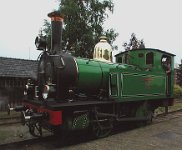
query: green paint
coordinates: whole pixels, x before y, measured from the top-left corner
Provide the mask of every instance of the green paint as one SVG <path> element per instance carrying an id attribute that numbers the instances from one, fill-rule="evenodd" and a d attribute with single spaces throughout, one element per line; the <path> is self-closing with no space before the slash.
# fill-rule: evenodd
<path id="1" fill-rule="evenodd" d="M 88 127 L 89 125 L 89 118 L 87 113 L 85 114 L 84 114 L 74 117 L 74 119 L 72 125 L 72 130 L 80 129 L 84 129 Z"/>
<path id="2" fill-rule="evenodd" d="M 144 117 L 145 115 L 145 111 L 142 109 L 138 109 L 136 112 L 135 118 L 136 117 Z"/>
<path id="3" fill-rule="evenodd" d="M 78 66 L 79 77 L 77 85 L 80 90 L 80 91 L 84 92 L 85 91 L 90 91 L 90 93 L 98 93 L 99 91 L 99 89 L 108 89 L 109 72 L 110 68 L 117 68 L 115 67 L 119 64 L 110 63 L 106 63 L 98 61 L 86 59 L 80 59 L 78 58 L 76 59 Z"/>
<path id="4" fill-rule="evenodd" d="M 163 98 L 173 97 L 173 93 L 174 75 L 174 55 L 163 51 L 152 49 L 140 49 L 136 50 L 132 50 L 123 52 L 117 55 L 116 56 L 116 61 L 124 62 L 128 64 L 120 64 L 117 68 L 111 69 L 110 70 L 110 74 L 117 74 L 118 78 L 118 84 L 117 86 L 119 93 L 117 97 L 115 97 L 117 101 L 128 101 L 147 100 L 154 99 L 152 100 Z M 163 56 L 167 56 L 171 58 L 171 85 L 170 87 L 171 91 L 171 95 L 167 97 L 166 95 L 167 83 L 167 76 L 164 69 L 162 65 L 162 60 Z"/>

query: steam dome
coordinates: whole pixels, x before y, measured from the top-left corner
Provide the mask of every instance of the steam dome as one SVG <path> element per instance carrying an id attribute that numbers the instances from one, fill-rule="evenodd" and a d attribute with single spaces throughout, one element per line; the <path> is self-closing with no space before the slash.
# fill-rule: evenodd
<path id="1" fill-rule="evenodd" d="M 100 41 L 95 45 L 94 50 L 93 59 L 96 60 L 107 62 L 112 62 L 112 49 L 111 45 L 107 42 L 107 38 L 105 36 L 101 36 L 100 39 Z"/>

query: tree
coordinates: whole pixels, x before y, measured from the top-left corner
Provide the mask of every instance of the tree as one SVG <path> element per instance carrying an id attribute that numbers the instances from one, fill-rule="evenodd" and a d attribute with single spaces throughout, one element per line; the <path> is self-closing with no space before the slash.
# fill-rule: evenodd
<path id="1" fill-rule="evenodd" d="M 181 97 L 182 95 L 182 89 L 179 85 L 175 84 L 174 85 L 174 97 L 177 98 Z"/>
<path id="2" fill-rule="evenodd" d="M 176 68 L 177 78 L 177 84 L 181 86 L 182 88 L 182 60 L 180 65 L 179 63 L 179 65 L 177 69 Z"/>
<path id="3" fill-rule="evenodd" d="M 114 6 L 112 2 L 112 0 L 106 0 L 102 1 L 98 0 L 60 0 L 60 5 L 59 9 L 61 13 L 64 17 L 64 24 L 62 42 L 64 50 L 68 51 L 72 53 L 76 56 L 88 57 L 91 58 L 95 44 L 99 41 L 99 37 L 102 35 L 106 35 L 107 39 L 108 37 L 108 42 L 112 45 L 119 33 L 115 33 L 115 30 L 111 28 L 104 31 L 103 26 L 104 22 L 107 18 L 108 16 L 107 12 L 113 12 Z M 50 26 L 46 20 L 45 22 L 43 31 L 49 36 Z M 113 48 L 117 48 L 116 46 L 114 47 L 113 45 Z"/>
<path id="4" fill-rule="evenodd" d="M 145 45 L 143 39 L 141 40 L 137 39 L 136 35 L 134 34 L 136 33 L 132 33 L 131 36 L 129 44 L 126 43 L 126 41 L 123 45 L 123 47 L 124 47 L 126 51 L 133 49 L 138 49 L 145 48 Z"/>

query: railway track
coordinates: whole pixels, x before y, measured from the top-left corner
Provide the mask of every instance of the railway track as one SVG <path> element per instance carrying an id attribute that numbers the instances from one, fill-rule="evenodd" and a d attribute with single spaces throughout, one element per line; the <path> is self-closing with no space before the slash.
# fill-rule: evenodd
<path id="1" fill-rule="evenodd" d="M 12 143 L 7 143 L 0 145 L 0 149 L 5 149 L 3 150 L 10 149 L 19 149 L 19 147 L 24 147 L 25 150 L 28 146 L 29 147 L 34 144 L 43 145 L 45 144 L 56 145 L 59 147 L 63 147 L 77 144 L 93 140 L 93 138 L 89 136 L 87 137 L 85 137 L 85 134 L 83 130 L 83 133 L 78 133 L 73 133 L 73 135 L 71 138 L 71 140 L 64 140 L 52 135 L 53 134 L 46 135 L 42 137 L 44 138 L 34 138 L 34 137 L 27 139 L 19 141 L 11 142 Z M 155 117 L 153 123 L 150 125 L 154 125 L 160 123 L 177 118 L 182 116 L 182 109 L 176 111 L 170 112 L 167 114 L 169 115 L 161 114 Z M 123 131 L 131 130 L 129 129 L 118 129 L 120 130 L 116 130 L 113 134 L 117 134 Z M 59 141 L 63 141 L 62 140 L 67 142 L 61 142 Z M 84 137 L 85 138 L 80 138 L 82 137 Z M 80 134 L 78 135 L 76 134 Z M 78 136 L 79 138 L 77 138 Z M 80 135 L 81 134 L 81 137 Z"/>
<path id="2" fill-rule="evenodd" d="M 0 126 L 9 125 L 20 123 L 21 123 L 21 121 L 20 116 L 14 116 L 12 117 L 4 117 L 0 118 Z M 182 109 L 178 109 L 180 110 L 176 110 L 168 112 L 168 114 L 172 114 L 178 112 L 178 111 L 182 111 Z M 157 114 L 156 117 L 161 117 L 167 115 L 164 113 L 159 113 L 161 114 Z M 181 103 L 181 101 L 176 101 L 176 103 Z"/>
<path id="3" fill-rule="evenodd" d="M 21 123 L 21 121 L 20 116 L 14 116 L 12 117 L 6 117 L 0 118 L 0 126 L 9 125 L 20 123 Z M 167 115 L 166 113 L 159 113 L 161 114 L 157 114 L 155 117 L 155 118 L 158 117 L 163 117 Z M 168 112 L 168 114 L 173 114 L 177 112 L 182 111 L 182 109 L 177 109 L 179 110 L 176 110 Z M 176 101 L 176 103 L 181 103 L 181 101 L 179 102 L 180 101 Z"/>
<path id="4" fill-rule="evenodd" d="M 174 111 L 168 112 L 166 115 L 165 113 L 159 114 L 153 119 L 153 123 L 151 125 L 166 121 L 174 119 L 180 117 L 182 117 L 182 113 L 179 112 L 182 112 L 182 109 L 179 109 Z"/>
<path id="5" fill-rule="evenodd" d="M 19 149 L 20 146 L 21 148 L 24 144 L 25 147 L 28 147 L 32 145 L 33 144 L 37 143 L 41 143 L 45 142 L 50 141 L 50 142 L 54 140 L 54 136 L 47 136 L 43 138 L 33 138 L 20 141 L 17 141 L 5 144 L 0 145 L 0 149 L 5 149 L 3 150 L 10 149 Z"/>
<path id="6" fill-rule="evenodd" d="M 16 115 L 16 116 L 0 117 L 0 126 L 6 125 L 10 125 L 14 124 L 21 123 L 20 115 Z M 173 110 L 169 112 L 168 113 L 168 114 L 172 114 L 182 110 L 182 108 L 178 110 Z M 175 104 L 181 104 L 182 102 L 182 100 L 181 99 L 177 100 L 179 99 L 176 99 Z M 162 113 L 156 115 L 156 117 L 165 116 L 166 114 L 162 112 Z"/>
<path id="7" fill-rule="evenodd" d="M 17 117 L 6 117 L 0 118 L 0 126 L 2 126 L 14 124 L 21 123 L 21 121 L 20 116 L 15 116 Z"/>

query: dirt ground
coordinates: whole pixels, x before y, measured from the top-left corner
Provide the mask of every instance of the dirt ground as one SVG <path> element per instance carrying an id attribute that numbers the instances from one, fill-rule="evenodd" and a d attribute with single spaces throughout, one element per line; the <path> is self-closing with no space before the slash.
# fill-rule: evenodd
<path id="1" fill-rule="evenodd" d="M 27 127 L 23 126 L 20 124 L 16 124 L 14 125 L 4 126 L 0 126 L 0 145 L 6 143 L 10 143 L 16 141 L 20 141 L 25 139 L 29 139 L 33 137 L 30 135 L 28 129 L 27 131 Z"/>
<path id="2" fill-rule="evenodd" d="M 83 132 L 82 134 L 76 134 L 71 138 L 72 142 L 68 140 L 66 145 L 61 145 L 61 139 L 55 138 L 51 140 L 36 142 L 32 144 L 23 144 L 16 146 L 6 145 L 8 146 L 3 147 L 3 150 L 11 149 L 24 150 L 54 150 L 52 149 L 61 150 L 59 149 L 68 150 L 86 150 L 84 149 L 91 150 L 118 150 L 122 149 L 127 150 L 170 150 L 182 150 L 182 112 L 179 112 L 175 114 L 170 114 L 164 117 L 155 119 L 153 124 L 145 127 L 140 128 L 136 128 L 128 130 L 117 130 L 110 136 L 105 138 L 99 139 L 93 139 L 87 138 L 89 135 Z M 15 141 L 31 138 L 26 127 L 19 125 L 15 125 L 11 126 L 5 127 L 0 127 L 0 144 L 7 143 L 5 142 L 11 143 L 11 141 Z"/>

